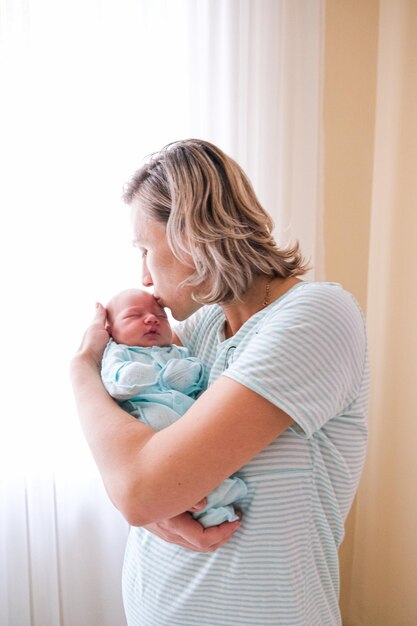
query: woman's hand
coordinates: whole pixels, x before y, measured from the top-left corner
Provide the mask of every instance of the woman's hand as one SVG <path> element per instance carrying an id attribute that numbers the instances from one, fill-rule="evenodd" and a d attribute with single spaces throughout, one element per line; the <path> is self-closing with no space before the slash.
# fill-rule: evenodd
<path id="1" fill-rule="evenodd" d="M 173 518 L 144 526 L 147 530 L 156 535 L 165 541 L 178 545 L 193 551 L 205 553 L 213 552 L 228 541 L 240 526 L 240 521 L 230 522 L 225 522 L 221 525 L 208 528 L 205 528 L 194 519 L 190 513 L 186 512 Z"/>
<path id="2" fill-rule="evenodd" d="M 99 303 L 97 303 L 95 316 L 92 322 L 86 331 L 80 346 L 75 356 L 75 360 L 78 356 L 91 358 L 100 368 L 104 350 L 109 340 L 110 336 L 106 328 L 106 309 Z"/>

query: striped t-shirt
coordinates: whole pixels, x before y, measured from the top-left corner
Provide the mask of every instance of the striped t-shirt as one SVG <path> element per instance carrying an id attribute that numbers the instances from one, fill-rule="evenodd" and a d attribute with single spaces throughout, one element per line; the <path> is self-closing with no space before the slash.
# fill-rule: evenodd
<path id="1" fill-rule="evenodd" d="M 344 522 L 356 490 L 364 461 L 367 434 L 366 421 L 368 390 L 367 346 L 364 318 L 354 298 L 335 283 L 300 282 L 278 299 L 249 319 L 232 338 L 224 340 L 223 331 L 225 317 L 218 305 L 204 307 L 175 329 L 183 344 L 206 365 L 210 373 L 208 385 L 224 374 L 258 393 L 292 417 L 296 423 L 236 473 L 248 485 L 248 494 L 238 505 L 243 512 L 242 525 L 227 544 L 210 554 L 197 553 L 163 541 L 141 528 L 131 528 L 125 559 L 123 585 L 125 607 L 129 626 L 339 626 L 341 622 L 338 604 L 339 585 L 338 548 L 343 538 Z"/>

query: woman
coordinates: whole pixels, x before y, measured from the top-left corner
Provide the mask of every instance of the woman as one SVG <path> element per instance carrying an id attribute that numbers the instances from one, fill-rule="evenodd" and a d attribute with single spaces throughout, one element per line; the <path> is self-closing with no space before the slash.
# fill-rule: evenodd
<path id="1" fill-rule="evenodd" d="M 111 499 L 132 526 L 125 557 L 123 588 L 128 626 L 195 626 L 340 625 L 337 549 L 343 537 L 343 526 L 360 478 L 366 445 L 366 410 L 368 385 L 366 335 L 363 317 L 354 299 L 338 285 L 300 280 L 306 270 L 298 246 L 279 250 L 272 237 L 272 224 L 240 167 L 213 144 L 199 140 L 183 140 L 168 146 L 135 173 L 124 196 L 131 207 L 134 239 L 143 259 L 143 285 L 154 288 L 154 296 L 161 306 L 169 307 L 178 321 L 177 340 L 204 362 L 210 372 L 208 388 L 180 420 L 158 434 L 122 411 L 106 393 L 100 381 L 100 362 L 108 337 L 104 308 L 99 304 L 96 316 L 72 364 L 72 379 L 82 425 Z M 240 476 L 248 486 L 248 496 L 241 502 L 242 520 L 203 530 L 186 511 L 204 505 L 204 497 L 230 475 Z"/>

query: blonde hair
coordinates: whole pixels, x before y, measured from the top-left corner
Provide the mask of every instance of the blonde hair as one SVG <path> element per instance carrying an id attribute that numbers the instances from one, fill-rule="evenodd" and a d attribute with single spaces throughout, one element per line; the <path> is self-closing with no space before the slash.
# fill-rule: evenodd
<path id="1" fill-rule="evenodd" d="M 308 269 L 303 260 L 298 243 L 284 249 L 278 248 L 272 236 L 273 226 L 272 219 L 260 204 L 249 180 L 239 165 L 213 144 L 199 139 L 188 139 L 169 144 L 159 152 L 152 155 L 147 163 L 135 173 L 127 185 L 122 198 L 128 205 L 140 199 L 141 208 L 148 217 L 166 225 L 167 241 L 175 257 L 185 264 L 190 266 L 190 255 L 195 270 L 184 283 L 194 287 L 193 298 L 202 304 L 227 303 L 241 299 L 256 276 L 262 275 L 285 278 L 304 274 Z"/>

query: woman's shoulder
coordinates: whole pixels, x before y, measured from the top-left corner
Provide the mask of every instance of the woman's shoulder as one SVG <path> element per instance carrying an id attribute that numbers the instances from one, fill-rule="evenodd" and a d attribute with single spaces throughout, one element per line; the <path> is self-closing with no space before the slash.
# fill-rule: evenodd
<path id="1" fill-rule="evenodd" d="M 330 349 L 334 350 L 336 344 L 345 346 L 346 351 L 349 345 L 355 345 L 361 355 L 366 354 L 367 334 L 365 316 L 353 295 L 337 283 L 303 281 L 269 306 L 260 320 L 256 330 L 260 340 L 264 342 L 267 337 L 267 345 L 272 346 L 275 342 L 281 346 L 286 345 L 292 349 L 299 350 L 301 344 L 315 346 L 314 350 L 323 350 L 323 354 Z"/>
<path id="2" fill-rule="evenodd" d="M 352 314 L 364 321 L 363 313 L 355 297 L 340 284 L 335 282 L 315 281 L 301 281 L 280 298 L 271 304 L 266 312 L 266 317 L 275 317 L 276 315 L 288 313 L 288 314 L 301 315 L 304 313 L 331 316 L 338 316 L 343 313 L 348 314 Z"/>
<path id="3" fill-rule="evenodd" d="M 338 298 L 343 297 L 353 298 L 352 294 L 345 289 L 339 282 L 324 281 L 300 280 L 300 282 L 295 285 L 285 293 L 282 299 L 288 297 L 292 298 L 301 296 L 313 299 L 319 299 L 324 296 Z"/>

